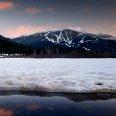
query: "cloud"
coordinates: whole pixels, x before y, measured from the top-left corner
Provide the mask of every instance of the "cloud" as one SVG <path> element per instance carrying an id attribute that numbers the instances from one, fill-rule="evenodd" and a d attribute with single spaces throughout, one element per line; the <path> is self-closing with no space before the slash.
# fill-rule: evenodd
<path id="1" fill-rule="evenodd" d="M 47 9 L 45 10 L 49 12 L 50 12 L 54 10 L 52 7 Z"/>
<path id="2" fill-rule="evenodd" d="M 40 11 L 42 10 L 37 7 L 29 7 L 26 9 L 26 13 L 27 12 L 31 14 L 36 14 L 42 12 Z"/>
<path id="3" fill-rule="evenodd" d="M 8 10 L 14 8 L 14 3 L 9 1 L 10 2 L 0 2 L 0 10 Z"/>
<path id="4" fill-rule="evenodd" d="M 30 7 L 26 8 L 26 10 L 25 11 L 30 14 L 37 14 L 41 12 L 50 12 L 54 10 L 52 7 L 51 7 L 47 9 L 41 9 L 37 7 L 33 6 L 35 7 Z"/>
<path id="5" fill-rule="evenodd" d="M 18 37 L 24 35 L 28 35 L 40 32 L 49 31 L 56 30 L 65 29 L 69 29 L 80 30 L 80 28 L 79 27 L 74 25 L 70 25 L 66 23 L 58 23 L 51 25 L 52 24 L 48 25 L 44 24 L 45 25 L 38 25 L 34 26 L 30 25 L 24 25 L 17 27 L 9 29 L 4 31 L 3 34 L 4 35 L 8 37 L 15 38 L 13 37 Z"/>
<path id="6" fill-rule="evenodd" d="M 26 26 L 20 26 L 15 28 L 9 29 L 5 32 L 5 36 L 6 35 L 10 37 L 17 37 L 22 35 L 26 35 L 33 34 L 33 33 L 45 31 L 43 27 L 44 26 L 32 26 L 28 25 Z"/>

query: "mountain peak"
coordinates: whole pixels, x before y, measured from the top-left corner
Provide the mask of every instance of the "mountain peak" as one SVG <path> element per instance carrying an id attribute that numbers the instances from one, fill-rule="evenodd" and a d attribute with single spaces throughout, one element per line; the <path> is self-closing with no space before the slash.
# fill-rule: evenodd
<path id="1" fill-rule="evenodd" d="M 10 39 L 3 37 L 5 36 L 0 35 L 0 39 L 5 40 L 10 40 Z"/>
<path id="2" fill-rule="evenodd" d="M 0 37 L 0 38 L 4 38 L 1 34 Z"/>

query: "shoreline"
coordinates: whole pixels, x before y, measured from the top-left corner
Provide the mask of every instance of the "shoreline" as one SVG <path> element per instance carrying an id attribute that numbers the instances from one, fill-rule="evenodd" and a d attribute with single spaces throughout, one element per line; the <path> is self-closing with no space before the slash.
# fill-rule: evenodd
<path id="1" fill-rule="evenodd" d="M 48 91 L 44 91 L 30 90 L 0 90 L 0 95 L 3 94 L 7 94 L 5 93 L 13 95 L 11 94 L 28 94 L 26 95 L 31 94 L 50 94 L 63 95 L 67 95 L 69 94 L 72 95 L 70 94 L 75 95 L 90 95 L 97 94 L 95 95 L 104 94 L 112 94 L 116 95 L 116 90 L 114 91 L 100 91 L 86 92 L 48 92 L 50 91 L 46 92 Z"/>
<path id="2" fill-rule="evenodd" d="M 62 58 L 60 59 L 64 58 L 68 59 L 69 58 L 74 59 L 78 58 L 76 59 L 86 58 L 84 59 L 88 58 L 92 59 L 97 58 L 98 59 L 103 58 L 104 59 L 111 58 L 115 59 L 116 57 L 32 57 L 26 56 L 28 57 L 0 57 L 0 59 L 3 58 L 36 58 L 34 59 L 38 58 L 37 59 L 41 58 L 39 59 L 43 58 L 48 59 L 46 58 L 50 59 L 49 58 L 55 59 L 56 58 Z"/>
<path id="3" fill-rule="evenodd" d="M 115 99 L 116 97 L 116 93 L 101 92 L 97 93 L 99 92 L 89 93 L 65 93 L 49 92 L 44 92 L 28 91 L 0 91 L 0 96 L 31 96 L 29 97 L 34 96 L 43 97 L 47 98 L 45 97 L 64 97 L 71 100 L 75 102 L 90 101 L 105 100 Z"/>
<path id="4" fill-rule="evenodd" d="M 42 56 L 38 55 L 32 56 L 34 55 L 30 55 L 16 54 L 2 54 L 1 53 L 0 58 L 39 58 L 37 59 L 42 58 L 54 58 L 52 59 L 57 58 L 73 58 L 71 59 L 80 58 L 99 58 L 97 59 L 102 58 L 116 58 L 116 57 L 110 56 L 112 57 L 105 56 L 103 57 L 99 56 L 93 57 L 95 56 L 72 56 L 58 55 L 54 55 L 50 56 L 44 55 Z"/>

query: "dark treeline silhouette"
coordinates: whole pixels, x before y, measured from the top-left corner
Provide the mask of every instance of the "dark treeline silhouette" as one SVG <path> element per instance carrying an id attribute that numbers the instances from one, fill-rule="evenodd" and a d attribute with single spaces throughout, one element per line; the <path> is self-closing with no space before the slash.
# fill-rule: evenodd
<path id="1" fill-rule="evenodd" d="M 33 49 L 33 53 L 31 54 L 30 55 L 30 56 L 35 57 L 60 57 L 64 58 L 62 57 L 67 58 L 109 58 L 107 57 L 115 58 L 116 56 L 116 52 L 107 52 L 109 51 L 104 52 L 92 51 L 87 51 L 83 49 L 70 49 L 56 48 L 46 48 L 42 49 Z"/>
<path id="2" fill-rule="evenodd" d="M 114 58 L 112 57 L 116 57 L 116 52 L 110 52 L 106 51 L 106 52 L 91 51 L 87 51 L 81 48 L 76 49 L 72 48 L 68 49 L 70 48 L 65 49 L 67 48 L 55 48 L 57 47 L 53 48 L 34 48 L 22 45 L 15 43 L 9 43 L 5 42 L 4 44 L 0 45 L 0 53 L 3 54 L 18 54 L 20 58 L 21 57 L 28 57 L 43 58 L 41 57 L 46 58 L 56 58 L 54 57 L 61 58 L 98 58 L 102 57 L 106 58 L 110 57 Z"/>
<path id="3" fill-rule="evenodd" d="M 72 58 L 87 58 L 85 57 L 90 58 L 88 57 L 93 58 L 98 58 L 102 57 L 106 58 L 111 57 L 116 57 L 116 52 L 112 52 L 108 51 L 104 52 L 98 51 L 87 51 L 81 48 L 65 48 L 61 47 L 45 48 L 35 48 L 27 46 L 22 45 L 17 43 L 15 43 L 8 41 L 0 41 L 0 54 L 18 54 L 20 58 L 21 57 L 34 57 L 39 58 L 40 56 L 40 58 L 44 57 L 45 58 L 49 57 L 53 58 L 51 57 Z"/>

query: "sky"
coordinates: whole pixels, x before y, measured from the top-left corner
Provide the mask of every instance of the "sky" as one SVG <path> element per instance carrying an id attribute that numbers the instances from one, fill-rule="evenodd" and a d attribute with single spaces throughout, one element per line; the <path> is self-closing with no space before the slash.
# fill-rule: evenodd
<path id="1" fill-rule="evenodd" d="M 111 35 L 116 36 L 116 0 L 0 0 L 0 34 L 6 37 L 11 37 L 9 38 L 17 37 L 23 35 L 32 34 L 38 32 L 46 31 L 63 28 L 69 28 L 77 30 L 82 30 L 93 33 L 106 33 Z"/>

